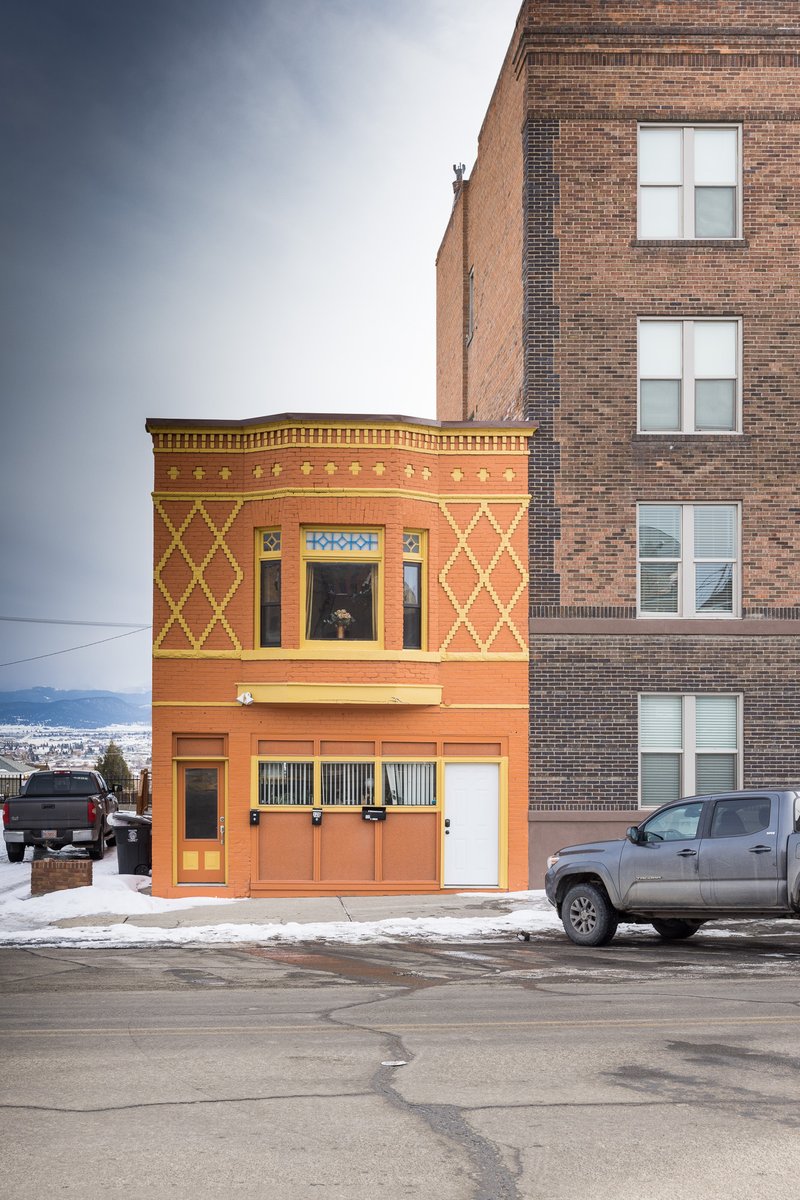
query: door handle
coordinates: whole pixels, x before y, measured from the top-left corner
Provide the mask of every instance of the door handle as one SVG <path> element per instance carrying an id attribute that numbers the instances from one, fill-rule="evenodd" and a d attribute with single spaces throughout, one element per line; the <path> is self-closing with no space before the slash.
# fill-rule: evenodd
<path id="1" fill-rule="evenodd" d="M 219 827 L 219 839 L 221 844 L 224 845 L 225 843 L 225 826 L 224 817 L 220 818 Z"/>
<path id="2" fill-rule="evenodd" d="M 682 857 L 688 857 L 697 855 L 697 851 L 692 849 L 687 848 L 678 852 L 677 856 Z"/>
<path id="3" fill-rule="evenodd" d="M 767 853 L 771 852 L 772 847 L 765 845 L 757 845 L 749 848 L 750 853 L 760 854 Z"/>
<path id="4" fill-rule="evenodd" d="M 451 822 L 449 818 L 444 819 L 444 829 L 445 835 L 449 835 Z"/>

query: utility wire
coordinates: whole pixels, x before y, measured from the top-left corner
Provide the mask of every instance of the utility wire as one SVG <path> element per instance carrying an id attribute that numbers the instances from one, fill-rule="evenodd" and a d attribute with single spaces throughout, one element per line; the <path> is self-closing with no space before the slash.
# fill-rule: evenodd
<path id="1" fill-rule="evenodd" d="M 133 629 L 126 633 L 115 635 L 111 637 L 69 648 L 40 655 L 4 663 L 0 663 L 0 668 L 35 661 L 68 653 L 102 644 L 122 638 L 130 636 L 136 633 L 148 631 L 151 627 L 148 625 Z"/>
<path id="2" fill-rule="evenodd" d="M 85 621 L 62 619 L 55 619 L 24 617 L 0 616 L 0 621 L 23 623 L 41 623 L 45 624 L 96 627 L 112 627 L 132 629 L 151 628 L 143 622 L 135 623 L 126 623 L 102 621 Z"/>

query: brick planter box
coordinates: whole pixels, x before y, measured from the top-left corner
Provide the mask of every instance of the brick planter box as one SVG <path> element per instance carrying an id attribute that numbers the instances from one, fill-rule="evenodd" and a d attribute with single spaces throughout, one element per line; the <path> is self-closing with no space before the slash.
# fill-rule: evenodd
<path id="1" fill-rule="evenodd" d="M 38 896 L 61 890 L 93 885 L 93 862 L 88 859 L 71 859 L 65 860 L 47 859 L 33 860 L 31 867 L 31 895 Z"/>

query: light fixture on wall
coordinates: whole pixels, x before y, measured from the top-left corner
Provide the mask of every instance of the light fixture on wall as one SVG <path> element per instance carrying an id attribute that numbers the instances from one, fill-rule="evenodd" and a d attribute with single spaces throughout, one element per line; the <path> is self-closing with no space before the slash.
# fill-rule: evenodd
<path id="1" fill-rule="evenodd" d="M 251 692 L 247 691 L 237 696 L 237 702 L 245 706 L 253 704 L 254 698 Z"/>

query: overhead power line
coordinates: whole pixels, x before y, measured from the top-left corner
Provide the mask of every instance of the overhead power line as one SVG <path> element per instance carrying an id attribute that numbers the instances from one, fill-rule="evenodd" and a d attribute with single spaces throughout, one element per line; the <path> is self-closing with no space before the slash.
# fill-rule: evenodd
<path id="1" fill-rule="evenodd" d="M 148 631 L 151 627 L 147 625 L 132 629 L 128 632 L 92 642 L 44 654 L 3 663 L 0 663 L 0 668 L 48 658 L 88 648 L 133 635 L 133 634 Z M 80 624 L 78 621 L 73 623 Z M 58 624 L 59 622 L 51 622 Z"/>
<path id="2" fill-rule="evenodd" d="M 35 618 L 31 617 L 0 616 L 0 621 L 23 623 L 38 623 L 56 625 L 64 625 L 90 627 L 112 627 L 134 629 L 150 628 L 151 626 L 143 622 L 131 623 L 126 623 L 106 621 L 85 621 L 65 619 Z"/>

